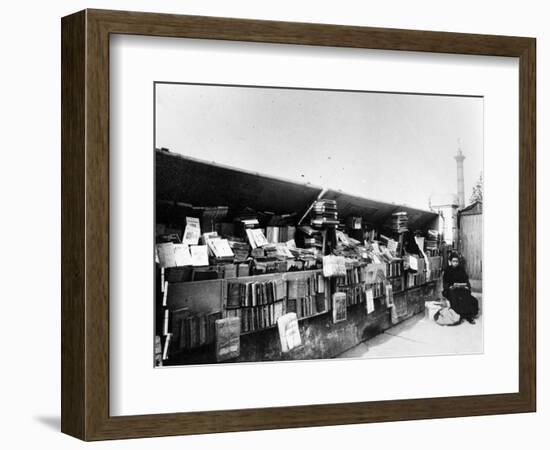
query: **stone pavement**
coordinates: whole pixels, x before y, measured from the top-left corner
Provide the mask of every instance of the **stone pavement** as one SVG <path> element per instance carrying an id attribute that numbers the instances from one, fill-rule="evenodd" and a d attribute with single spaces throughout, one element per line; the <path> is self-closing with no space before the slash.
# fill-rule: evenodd
<path id="1" fill-rule="evenodd" d="M 458 354 L 470 354 L 483 353 L 483 315 L 479 316 L 473 325 L 465 321 L 455 326 L 441 326 L 423 316 L 425 314 L 419 314 L 358 345 L 337 356 L 337 358 L 371 358 L 394 357 L 429 356 Z M 481 306 L 481 297 L 477 295 L 479 301 Z"/>

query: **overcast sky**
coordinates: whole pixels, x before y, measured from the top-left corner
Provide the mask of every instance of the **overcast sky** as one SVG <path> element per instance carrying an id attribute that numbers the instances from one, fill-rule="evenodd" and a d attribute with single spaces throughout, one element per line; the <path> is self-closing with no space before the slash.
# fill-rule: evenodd
<path id="1" fill-rule="evenodd" d="M 453 157 L 457 151 L 459 138 L 464 160 L 466 205 L 474 184 L 483 168 L 483 98 L 334 91 L 323 91 L 173 84 L 156 84 L 156 148 L 164 147 L 181 154 L 270 175 L 345 191 L 359 196 L 427 209 L 431 194 L 456 193 L 456 163 Z"/>

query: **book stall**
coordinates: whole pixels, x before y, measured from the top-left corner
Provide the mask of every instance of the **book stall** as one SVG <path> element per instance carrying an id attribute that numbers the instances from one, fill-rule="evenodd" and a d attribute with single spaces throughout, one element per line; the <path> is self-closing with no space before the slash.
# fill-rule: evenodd
<path id="1" fill-rule="evenodd" d="M 164 366 L 207 363 L 331 358 L 424 310 L 425 302 L 437 298 L 436 285 L 441 276 L 441 237 L 438 233 L 438 215 L 434 212 L 373 200 L 307 184 L 301 184 L 186 157 L 161 149 L 156 151 L 156 214 L 155 233 L 156 309 L 155 364 Z"/>

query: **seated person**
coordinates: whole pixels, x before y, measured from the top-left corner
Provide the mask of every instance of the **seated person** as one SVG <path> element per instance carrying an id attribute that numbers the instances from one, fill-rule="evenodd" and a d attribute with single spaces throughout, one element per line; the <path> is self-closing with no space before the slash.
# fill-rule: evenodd
<path id="1" fill-rule="evenodd" d="M 468 276 L 460 263 L 458 255 L 453 254 L 451 258 L 451 265 L 445 269 L 443 276 L 443 296 L 449 300 L 451 308 L 464 319 L 473 324 L 479 311 L 477 299 L 470 294 L 471 287 Z"/>

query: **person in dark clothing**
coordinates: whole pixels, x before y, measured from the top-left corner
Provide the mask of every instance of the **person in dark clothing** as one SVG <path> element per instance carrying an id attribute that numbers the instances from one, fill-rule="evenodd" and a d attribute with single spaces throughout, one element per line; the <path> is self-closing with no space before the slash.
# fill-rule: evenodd
<path id="1" fill-rule="evenodd" d="M 464 319 L 473 324 L 479 311 L 477 299 L 471 295 L 471 287 L 468 276 L 463 268 L 460 264 L 458 255 L 453 254 L 451 258 L 451 265 L 444 271 L 443 278 L 443 296 L 449 300 L 452 309 Z"/>

